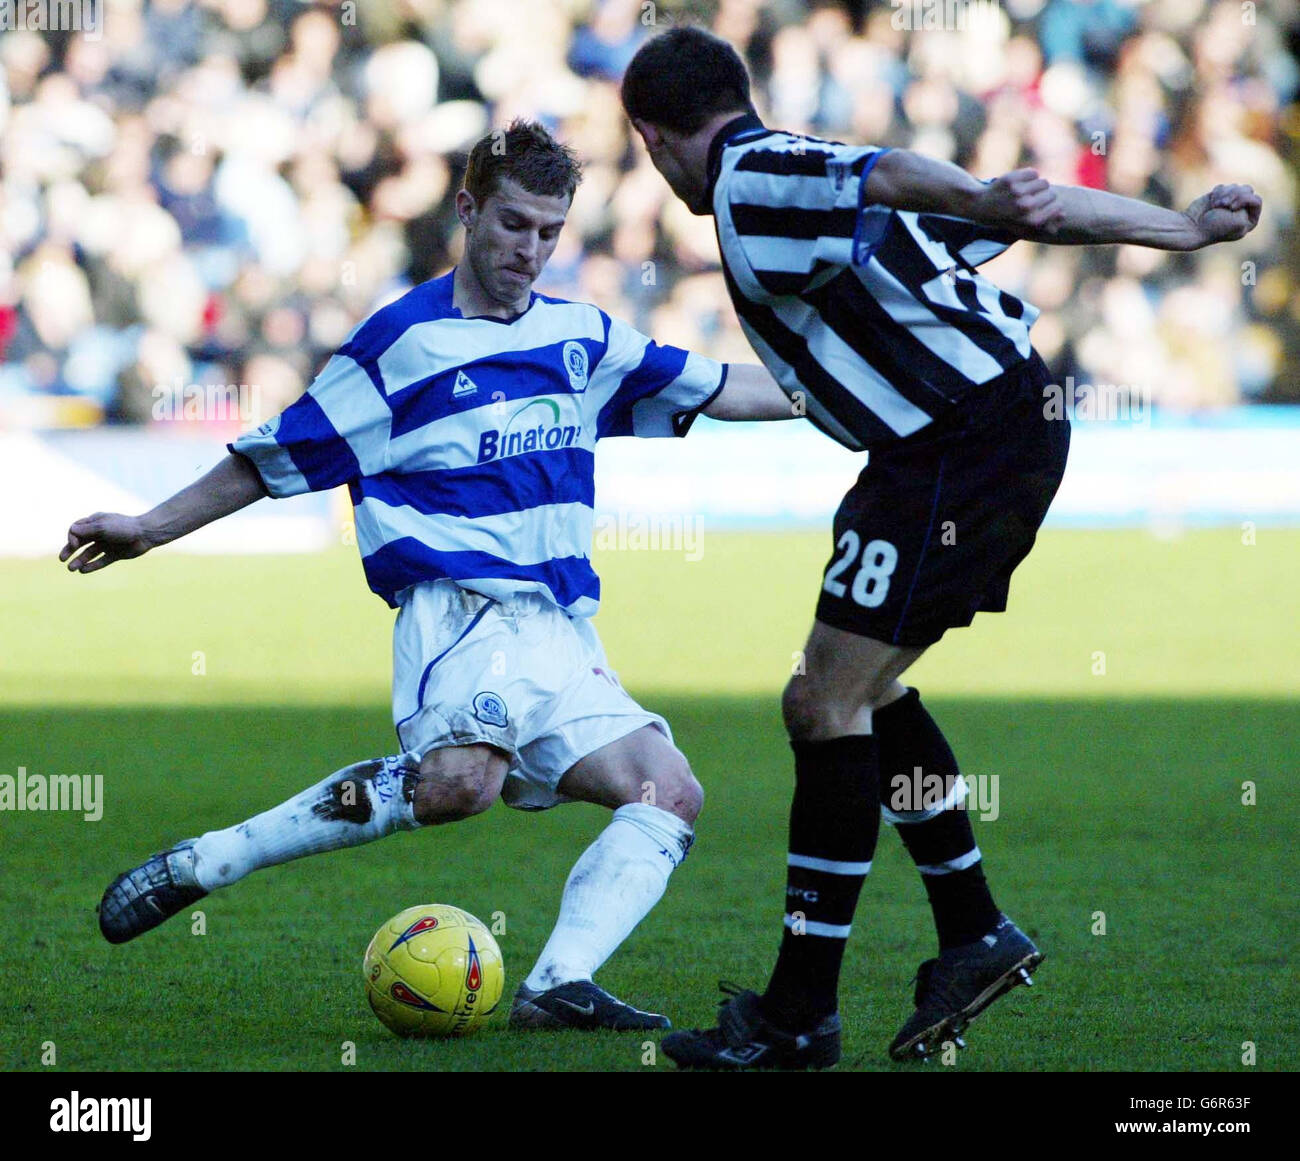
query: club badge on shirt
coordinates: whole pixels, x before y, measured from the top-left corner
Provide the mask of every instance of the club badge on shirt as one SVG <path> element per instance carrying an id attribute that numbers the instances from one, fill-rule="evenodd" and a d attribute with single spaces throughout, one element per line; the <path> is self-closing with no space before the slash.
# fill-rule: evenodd
<path id="1" fill-rule="evenodd" d="M 579 393 L 585 391 L 588 384 L 588 357 L 586 349 L 581 343 L 572 340 L 565 343 L 563 349 L 563 359 L 572 390 Z"/>
<path id="2" fill-rule="evenodd" d="M 485 724 L 505 729 L 508 721 L 507 707 L 502 698 L 495 693 L 487 691 L 477 693 L 473 701 L 474 716 Z"/>

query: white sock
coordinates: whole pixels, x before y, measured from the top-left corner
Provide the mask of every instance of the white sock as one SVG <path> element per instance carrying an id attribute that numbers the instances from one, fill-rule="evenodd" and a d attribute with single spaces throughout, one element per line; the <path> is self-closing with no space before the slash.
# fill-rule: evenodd
<path id="1" fill-rule="evenodd" d="M 566 882 L 557 924 L 525 984 L 535 991 L 544 991 L 569 981 L 589 980 L 664 894 L 671 871 L 683 860 L 694 836 L 691 825 L 659 807 L 636 803 L 618 808 L 606 829 L 576 862 Z"/>
<path id="2" fill-rule="evenodd" d="M 418 827 L 410 798 L 416 772 L 399 756 L 361 762 L 338 771 L 284 803 L 231 828 L 205 833 L 194 845 L 194 872 L 200 886 L 209 891 L 234 883 L 252 871 L 308 855 L 359 845 L 395 832 Z"/>

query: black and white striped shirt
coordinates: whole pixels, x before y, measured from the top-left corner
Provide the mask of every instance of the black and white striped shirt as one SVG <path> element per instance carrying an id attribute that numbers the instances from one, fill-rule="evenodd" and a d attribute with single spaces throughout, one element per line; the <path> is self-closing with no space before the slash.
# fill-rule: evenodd
<path id="1" fill-rule="evenodd" d="M 909 436 L 958 407 L 978 403 L 978 389 L 1031 356 L 1029 331 L 1039 311 L 978 275 L 975 267 L 1005 250 L 1016 238 L 959 218 L 892 210 L 866 201 L 867 176 L 885 149 L 844 145 L 765 129 L 756 117 L 746 116 L 727 124 L 714 140 L 710 154 L 711 198 L 728 288 L 743 329 L 755 350 L 788 395 L 801 397 L 814 424 L 854 451 Z"/>

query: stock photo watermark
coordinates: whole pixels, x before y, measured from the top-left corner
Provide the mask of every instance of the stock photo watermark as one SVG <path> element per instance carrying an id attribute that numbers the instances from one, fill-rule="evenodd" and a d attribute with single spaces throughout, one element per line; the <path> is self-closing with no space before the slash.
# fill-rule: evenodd
<path id="1" fill-rule="evenodd" d="M 57 1098 L 50 1103 L 51 1114 L 49 1126 L 51 1132 L 129 1133 L 134 1141 L 144 1142 L 151 1139 L 151 1098 L 127 1097 L 118 1098 L 82 1096 L 78 1090 L 71 1090 L 69 1096 Z"/>
<path id="2" fill-rule="evenodd" d="M 983 26 L 993 27 L 1001 19 L 1002 11 L 1000 0 L 889 0 L 893 9 L 890 19 L 891 27 L 897 31 L 965 31 Z"/>
<path id="3" fill-rule="evenodd" d="M 248 424 L 261 417 L 261 388 L 256 384 L 191 383 L 185 385 L 178 380 L 171 384 L 157 384 L 152 390 L 151 418 L 156 422 L 237 422 Z"/>
<path id="4" fill-rule="evenodd" d="M 30 774 L 26 767 L 18 767 L 16 775 L 0 774 L 0 811 L 25 812 L 66 812 L 81 813 L 86 822 L 97 822 L 103 817 L 103 775 L 52 775 Z"/>
<path id="5" fill-rule="evenodd" d="M 1146 428 L 1150 426 L 1152 411 L 1152 392 L 1149 385 L 1076 382 L 1074 376 L 1066 376 L 1064 384 L 1049 384 L 1043 388 L 1043 416 L 1049 420 L 1067 419 L 1073 422 L 1106 422 Z"/>
<path id="6" fill-rule="evenodd" d="M 0 0 L 0 34 L 11 32 L 78 32 L 90 40 L 102 39 L 105 0 Z"/>
<path id="7" fill-rule="evenodd" d="M 602 551 L 657 551 L 681 553 L 686 561 L 697 562 L 703 557 L 703 534 L 702 521 L 697 515 L 636 513 L 621 510 L 616 513 L 605 513 L 595 518 L 593 542 L 596 549 Z"/>
<path id="8" fill-rule="evenodd" d="M 898 775 L 891 779 L 889 792 L 885 802 L 888 812 L 896 816 L 895 821 L 918 821 L 917 815 L 931 816 L 949 808 L 975 812 L 981 821 L 995 821 L 1000 815 L 1000 775 L 942 775 L 935 773 L 926 774 L 918 765 L 910 775 Z"/>

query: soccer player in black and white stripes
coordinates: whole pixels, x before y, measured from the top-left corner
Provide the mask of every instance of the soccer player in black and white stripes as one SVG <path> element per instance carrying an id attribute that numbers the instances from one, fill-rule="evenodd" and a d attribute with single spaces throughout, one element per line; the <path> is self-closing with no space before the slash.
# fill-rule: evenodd
<path id="1" fill-rule="evenodd" d="M 622 104 L 661 175 L 694 213 L 714 215 L 726 282 L 746 337 L 793 402 L 826 434 L 853 450 L 870 450 L 868 465 L 835 514 L 834 541 L 806 651 L 806 674 L 790 679 L 782 703 L 795 757 L 784 935 L 766 992 L 732 991 L 715 1029 L 668 1035 L 662 1047 L 683 1068 L 827 1067 L 840 1056 L 837 980 L 861 885 L 871 865 L 882 815 L 895 825 L 924 880 L 938 932 L 940 954 L 918 970 L 915 1010 L 889 1048 L 896 1060 L 928 1055 L 1007 989 L 1030 978 L 1043 955 L 993 901 L 968 816 L 957 761 L 918 693 L 898 679 L 948 629 L 970 624 L 976 612 L 1005 610 L 1011 573 L 1028 552 L 1065 471 L 1070 425 L 1044 407 L 1048 372 L 1029 341 L 1037 310 L 979 275 L 978 266 L 1021 238 L 1060 244 L 1128 243 L 1187 251 L 1245 235 L 1259 220 L 1261 201 L 1247 186 L 1218 186 L 1181 213 L 1099 191 L 1053 185 L 1024 169 L 985 183 L 953 166 L 904 150 L 848 146 L 766 128 L 754 113 L 745 65 L 725 40 L 682 26 L 643 44 L 622 80 Z M 911 801 L 909 810 L 889 810 L 894 791 L 917 773 L 952 789 L 941 804 Z"/>

